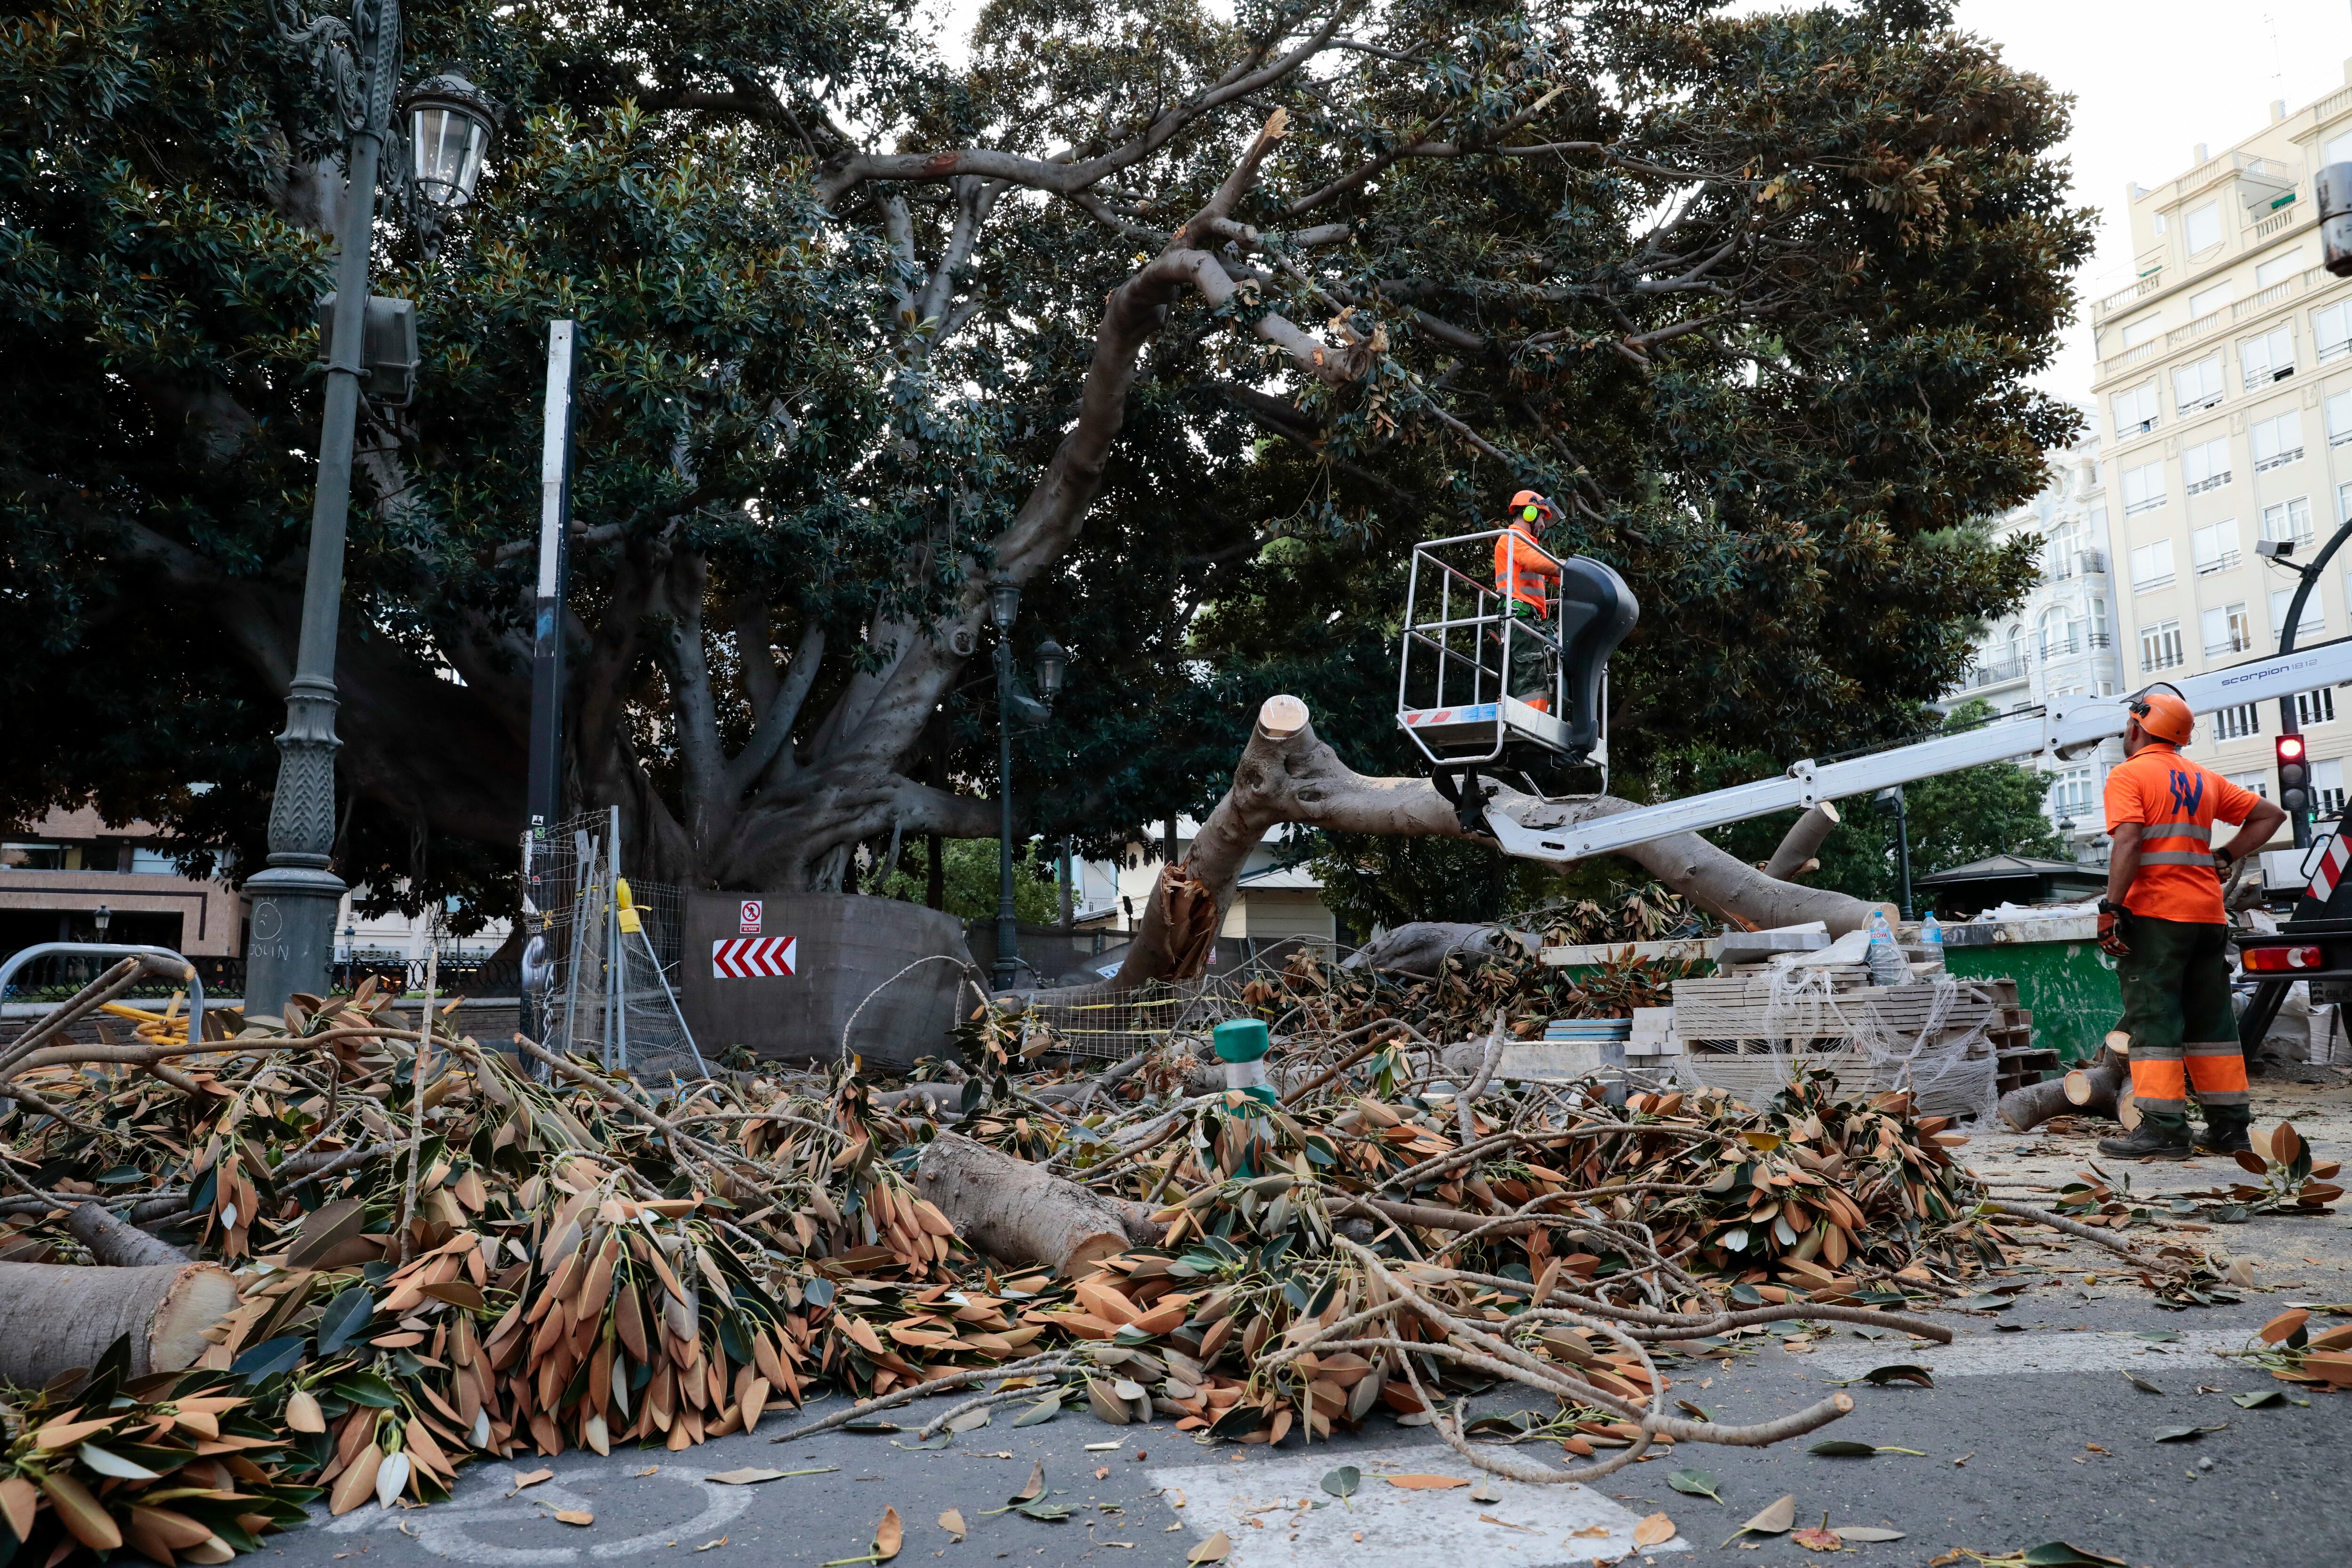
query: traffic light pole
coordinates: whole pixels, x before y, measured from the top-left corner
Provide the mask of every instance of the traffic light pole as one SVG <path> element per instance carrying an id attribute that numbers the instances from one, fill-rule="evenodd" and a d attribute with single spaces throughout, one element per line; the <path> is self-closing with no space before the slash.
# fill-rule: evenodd
<path id="1" fill-rule="evenodd" d="M 2281 656 L 2293 652 L 2302 611 L 2329 561 L 2352 535 L 2352 519 L 2347 519 L 2308 565 L 2290 566 L 2301 578 L 2288 606 L 2278 643 Z M 2304 781 L 2297 786 L 2282 778 L 2280 805 L 2286 810 L 2295 848 L 2302 849 L 2311 846 L 2309 769 L 2307 752 L 2300 760 Z M 2300 723 L 2295 710 L 2297 695 L 2292 694 L 2280 697 L 2281 737 L 2300 735 Z M 2286 562 L 2284 555 L 2271 555 L 2273 562 Z"/>

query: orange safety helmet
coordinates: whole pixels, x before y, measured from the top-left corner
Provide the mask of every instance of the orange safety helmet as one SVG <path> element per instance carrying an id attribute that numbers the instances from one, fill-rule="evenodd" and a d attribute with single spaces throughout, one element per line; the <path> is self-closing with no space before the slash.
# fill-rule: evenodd
<path id="1" fill-rule="evenodd" d="M 1531 489 L 1522 489 L 1512 498 L 1509 509 L 1516 520 L 1531 524 L 1539 530 L 1559 517 L 1557 510 L 1549 499 Z"/>
<path id="2" fill-rule="evenodd" d="M 2158 740 L 2179 745 L 2188 743 L 2193 731 L 2193 716 L 2186 701 L 2174 690 L 2161 690 L 2151 688 L 2128 700 L 2129 711 L 2147 734 Z"/>

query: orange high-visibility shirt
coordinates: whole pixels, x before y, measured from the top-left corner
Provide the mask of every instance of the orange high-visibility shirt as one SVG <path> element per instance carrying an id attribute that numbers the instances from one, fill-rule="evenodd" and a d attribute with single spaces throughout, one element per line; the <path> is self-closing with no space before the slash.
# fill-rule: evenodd
<path id="1" fill-rule="evenodd" d="M 2176 922 L 2226 923 L 2221 881 L 2211 858 L 2214 823 L 2242 824 L 2257 797 L 2254 793 L 2184 757 L 2170 744 L 2158 743 L 2147 746 L 2108 773 L 2104 798 L 2109 833 L 2123 823 L 2142 824 L 2139 868 L 2123 902 L 2133 912 Z"/>
<path id="2" fill-rule="evenodd" d="M 1496 542 L 1493 555 L 1496 593 L 1532 605 L 1539 616 L 1548 614 L 1545 581 L 1560 577 L 1559 563 L 1544 552 L 1532 531 L 1522 522 L 1515 521 Z"/>

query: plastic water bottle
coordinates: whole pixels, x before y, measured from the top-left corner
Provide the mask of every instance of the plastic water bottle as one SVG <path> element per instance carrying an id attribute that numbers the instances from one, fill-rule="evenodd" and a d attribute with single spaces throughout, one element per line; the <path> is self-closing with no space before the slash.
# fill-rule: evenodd
<path id="1" fill-rule="evenodd" d="M 1871 921 L 1867 963 L 1874 984 L 1890 986 L 1903 984 L 1909 979 L 1908 966 L 1895 943 L 1894 933 L 1883 910 L 1874 910 Z"/>
<path id="2" fill-rule="evenodd" d="M 1920 929 L 1920 942 L 1927 950 L 1927 957 L 1932 965 L 1940 967 L 1944 961 L 1944 941 L 1940 923 L 1930 909 L 1923 913 Z"/>

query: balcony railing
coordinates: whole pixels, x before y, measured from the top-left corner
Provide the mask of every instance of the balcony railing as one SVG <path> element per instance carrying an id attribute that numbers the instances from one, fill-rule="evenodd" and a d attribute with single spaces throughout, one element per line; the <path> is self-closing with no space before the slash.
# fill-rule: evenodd
<path id="1" fill-rule="evenodd" d="M 2131 284 L 2094 302 L 2093 310 L 2095 321 L 2129 307 L 2161 287 L 2162 262 L 2158 261 Z"/>
<path id="2" fill-rule="evenodd" d="M 2231 470 L 2224 469 L 2205 479 L 2188 482 L 2185 487 L 2187 493 L 2192 495 L 2208 491 L 2225 486 L 2231 482 L 2233 475 Z"/>
<path id="3" fill-rule="evenodd" d="M 2219 405 L 2224 399 L 2224 392 L 2217 390 L 2195 400 L 2179 403 L 2177 412 L 2179 416 L 2184 418 Z"/>
<path id="4" fill-rule="evenodd" d="M 2246 300 L 2235 302 L 2231 308 L 2232 321 L 2242 321 L 2268 311 L 2278 304 L 2300 292 L 2304 287 L 2304 274 L 2299 274 L 2266 287 Z"/>
<path id="5" fill-rule="evenodd" d="M 2214 310 L 2196 318 L 2185 326 L 2170 330 L 2166 336 L 2167 348 L 2174 348 L 2189 343 L 2220 330 L 2232 318 L 2218 305 Z"/>
<path id="6" fill-rule="evenodd" d="M 2243 636 L 2235 636 L 2221 642 L 2205 644 L 2203 651 L 2206 657 L 2210 658 L 2231 655 L 2246 651 L 2251 646 L 2250 639 Z"/>
<path id="7" fill-rule="evenodd" d="M 2285 199 L 2287 204 L 2253 225 L 2252 238 L 2260 240 L 2284 231 L 2294 224 L 2298 216 L 2294 205 L 2296 199 L 2295 194 L 2290 193 Z"/>
<path id="8" fill-rule="evenodd" d="M 2144 579 L 2135 579 L 2132 585 L 2135 594 L 2149 592 L 2171 586 L 2175 581 L 2175 575 L 2169 572 L 2163 574 Z"/>
<path id="9" fill-rule="evenodd" d="M 2240 552 L 2234 550 L 2222 552 L 2210 559 L 2197 563 L 2195 567 L 2196 574 L 2200 577 L 2236 568 L 2241 563 L 2242 558 Z"/>
<path id="10" fill-rule="evenodd" d="M 2185 663 L 2185 655 L 2178 647 L 2158 648 L 2155 652 L 2143 651 L 2140 666 L 2143 672 L 2152 672 L 2177 668 Z"/>
<path id="11" fill-rule="evenodd" d="M 2080 571 L 2085 574 L 2105 574 L 2108 570 L 2107 558 L 2105 552 L 2096 550 L 2084 550 L 2076 552 Z"/>
<path id="12" fill-rule="evenodd" d="M 2305 456 L 2305 448 L 2299 445 L 2293 448 L 2281 451 L 2267 458 L 2258 458 L 2253 468 L 2256 473 L 2263 473 L 2299 460 Z"/>
<path id="13" fill-rule="evenodd" d="M 2000 685 L 2024 679 L 2026 668 L 2023 658 L 2012 658 L 1978 666 L 1969 672 L 1969 682 L 1972 688 L 1984 688 Z"/>
<path id="14" fill-rule="evenodd" d="M 2153 358 L 2164 345 L 2152 339 L 2127 349 L 2118 355 L 2100 363 L 2099 373 L 2102 377 L 2110 376 Z"/>
<path id="15" fill-rule="evenodd" d="M 2280 365 L 2263 364 L 2244 366 L 2242 378 L 2244 389 L 2251 390 L 2262 388 L 2292 376 L 2295 370 L 2294 364 L 2291 362 Z"/>
<path id="16" fill-rule="evenodd" d="M 2165 494 L 2159 493 L 2136 501 L 2127 502 L 2124 510 L 2126 516 L 2136 515 L 2159 509 L 2166 505 L 2168 498 Z"/>

